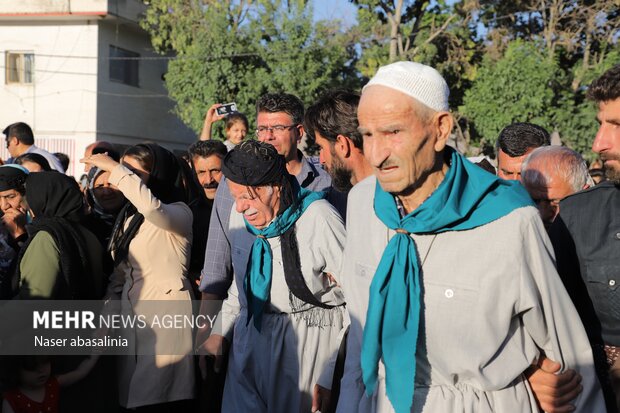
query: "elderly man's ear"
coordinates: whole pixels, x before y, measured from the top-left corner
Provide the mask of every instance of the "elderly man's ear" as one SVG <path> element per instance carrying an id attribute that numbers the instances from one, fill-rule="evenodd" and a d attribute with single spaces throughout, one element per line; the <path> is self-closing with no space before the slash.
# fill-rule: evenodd
<path id="1" fill-rule="evenodd" d="M 443 151 L 445 147 L 448 139 L 452 131 L 454 124 L 452 115 L 448 112 L 437 112 L 433 117 L 431 123 L 436 139 L 434 147 L 435 151 L 438 152 Z"/>

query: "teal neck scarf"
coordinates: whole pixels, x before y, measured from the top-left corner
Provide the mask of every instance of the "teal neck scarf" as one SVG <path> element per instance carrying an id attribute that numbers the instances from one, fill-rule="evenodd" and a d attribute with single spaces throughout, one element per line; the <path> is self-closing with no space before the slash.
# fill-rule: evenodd
<path id="1" fill-rule="evenodd" d="M 253 318 L 254 325 L 259 332 L 261 328 L 262 315 L 264 306 L 268 299 L 271 287 L 273 257 L 271 248 L 267 239 L 280 236 L 291 228 L 311 203 L 319 199 L 325 198 L 325 192 L 313 192 L 300 187 L 296 180 L 292 179 L 293 190 L 295 197 L 292 205 L 274 219 L 268 227 L 261 229 L 257 229 L 244 220 L 248 231 L 256 236 L 247 265 L 246 276 L 244 282 L 244 289 L 248 304 L 248 321 Z"/>
<path id="2" fill-rule="evenodd" d="M 413 401 L 416 364 L 415 359 L 421 303 L 420 288 L 420 266 L 415 243 L 409 234 L 431 234 L 472 229 L 500 218 L 517 208 L 532 204 L 530 197 L 519 183 L 500 179 L 483 170 L 465 159 L 449 147 L 446 154 L 450 156 L 450 166 L 443 181 L 425 202 L 406 216 L 401 219 L 394 197 L 383 190 L 377 182 L 374 201 L 375 214 L 389 228 L 397 231 L 387 245 L 370 286 L 367 316 L 362 342 L 361 365 L 367 394 L 371 395 L 375 390 L 379 360 L 383 357 L 386 373 L 387 396 L 397 413 L 409 412 Z"/>

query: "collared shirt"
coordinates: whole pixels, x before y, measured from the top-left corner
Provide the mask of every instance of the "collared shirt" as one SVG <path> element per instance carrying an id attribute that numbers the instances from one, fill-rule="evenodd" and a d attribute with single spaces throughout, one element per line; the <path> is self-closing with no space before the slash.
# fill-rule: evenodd
<path id="1" fill-rule="evenodd" d="M 33 144 L 23 153 L 35 153 L 41 155 L 46 158 L 49 164 L 52 169 L 64 174 L 65 172 L 58 158 L 51 153 L 41 148 L 40 148 Z M 15 158 L 10 157 L 7 161 L 7 163 L 15 163 Z"/>
<path id="2" fill-rule="evenodd" d="M 234 201 L 231 195 L 224 176 L 218 186 L 211 216 L 204 265 L 201 274 L 200 292 L 216 294 L 222 297 L 225 296 L 233 279 L 229 227 L 231 211 L 234 206 Z M 315 191 L 329 191 L 331 187 L 331 178 L 326 172 L 310 163 L 306 158 L 302 157 L 302 167 L 300 173 L 296 175 L 297 182 L 304 188 Z"/>
<path id="3" fill-rule="evenodd" d="M 558 271 L 579 313 L 592 343 L 620 346 L 620 186 L 607 181 L 589 189 L 566 197 L 560 204 L 560 213 L 550 228 L 549 233 L 555 251 Z"/>

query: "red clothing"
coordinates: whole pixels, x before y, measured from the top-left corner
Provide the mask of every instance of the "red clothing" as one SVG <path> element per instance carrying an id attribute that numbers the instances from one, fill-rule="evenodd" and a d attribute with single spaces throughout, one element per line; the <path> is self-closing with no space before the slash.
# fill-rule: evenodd
<path id="1" fill-rule="evenodd" d="M 37 402 L 32 400 L 25 395 L 17 388 L 10 390 L 4 393 L 4 398 L 11 406 L 15 413 L 58 413 L 59 383 L 55 377 L 51 377 L 45 384 L 45 395 L 42 402 Z"/>

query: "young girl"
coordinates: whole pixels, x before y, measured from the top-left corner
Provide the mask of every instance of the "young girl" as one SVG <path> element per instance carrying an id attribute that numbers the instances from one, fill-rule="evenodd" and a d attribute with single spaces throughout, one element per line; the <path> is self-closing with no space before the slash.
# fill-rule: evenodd
<path id="1" fill-rule="evenodd" d="M 225 126 L 225 133 L 226 139 L 224 143 L 229 151 L 242 142 L 247 134 L 249 127 L 248 120 L 244 114 L 237 112 L 227 115 L 218 115 L 216 109 L 222 105 L 220 104 L 214 104 L 209 109 L 206 114 L 200 140 L 210 140 L 212 132 L 212 124 L 222 119 L 226 119 Z"/>
<path id="2" fill-rule="evenodd" d="M 59 391 L 60 387 L 71 385 L 87 376 L 97 362 L 99 355 L 94 355 L 84 359 L 75 370 L 56 376 L 51 376 L 51 362 L 48 356 L 16 356 L 11 358 L 8 364 L 9 379 L 14 381 L 9 383 L 9 389 L 3 394 L 2 413 L 58 413 Z"/>

